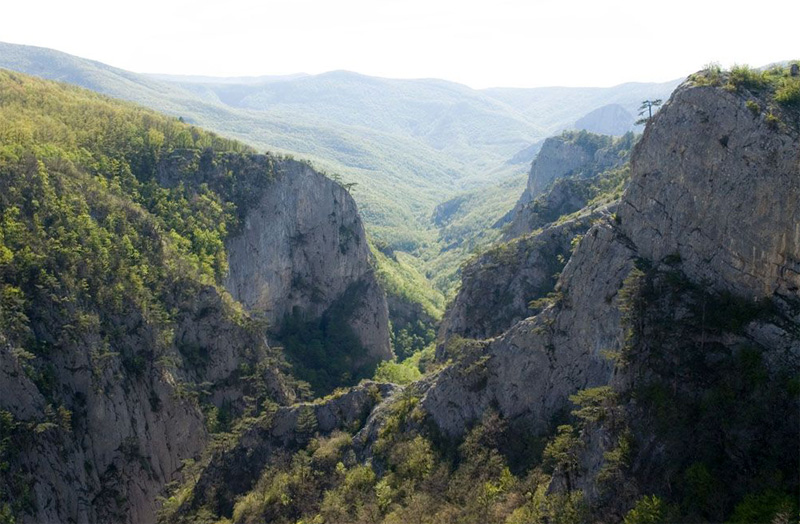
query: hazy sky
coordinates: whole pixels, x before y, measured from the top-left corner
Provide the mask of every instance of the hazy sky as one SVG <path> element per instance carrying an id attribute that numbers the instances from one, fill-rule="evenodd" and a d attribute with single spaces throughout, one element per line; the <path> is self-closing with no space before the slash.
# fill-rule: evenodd
<path id="1" fill-rule="evenodd" d="M 800 57 L 800 43 L 796 29 L 800 11 L 800 0 L 766 0 L 745 4 L 730 1 L 672 0 L 661 2 L 617 0 L 233 0 L 213 2 L 201 0 L 4 0 L 0 17 L 0 41 L 49 47 L 133 71 L 224 76 L 322 72 L 341 68 L 372 75 L 403 78 L 436 77 L 461 82 L 477 88 L 496 86 L 530 87 L 547 85 L 606 86 L 628 81 L 664 81 L 687 75 L 710 62 L 761 64 Z"/>

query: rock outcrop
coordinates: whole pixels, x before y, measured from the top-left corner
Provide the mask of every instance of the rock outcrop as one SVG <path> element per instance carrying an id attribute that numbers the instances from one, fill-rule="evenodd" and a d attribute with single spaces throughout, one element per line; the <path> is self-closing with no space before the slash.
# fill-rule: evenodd
<path id="1" fill-rule="evenodd" d="M 341 394 L 313 403 L 301 403 L 288 407 L 281 407 L 253 422 L 241 433 L 233 446 L 220 449 L 210 454 L 186 502 L 176 509 L 171 521 L 179 515 L 189 513 L 206 506 L 216 514 L 230 517 L 233 510 L 233 501 L 251 489 L 259 478 L 265 466 L 273 461 L 306 445 L 310 439 L 328 435 L 337 430 L 347 430 L 354 426 L 360 427 L 377 404 L 397 391 L 398 387 L 392 384 L 376 383 L 367 381 Z"/>
<path id="2" fill-rule="evenodd" d="M 604 356 L 605 351 L 619 350 L 624 341 L 624 331 L 620 326 L 620 313 L 616 303 L 622 282 L 633 267 L 635 251 L 628 241 L 609 223 L 591 228 L 565 267 L 556 289 L 561 295 L 554 304 L 535 316 L 521 321 L 462 362 L 447 368 L 434 377 L 422 397 L 421 404 L 444 433 L 454 436 L 460 435 L 488 409 L 494 406 L 505 418 L 524 420 L 532 433 L 545 433 L 553 415 L 568 406 L 568 396 L 578 390 L 607 383 L 614 367 Z"/>
<path id="3" fill-rule="evenodd" d="M 694 281 L 710 283 L 713 287 L 754 298 L 770 296 L 775 292 L 794 294 L 800 286 L 800 202 L 800 138 L 796 129 L 783 125 L 778 128 L 762 113 L 756 114 L 747 106 L 748 96 L 711 87 L 683 84 L 655 117 L 632 161 L 634 176 L 629 190 L 620 207 L 621 228 L 636 244 L 641 256 L 657 261 L 671 255 L 680 257 L 682 270 Z"/>
<path id="4" fill-rule="evenodd" d="M 594 195 L 591 189 L 591 179 L 562 178 L 555 181 L 548 191 L 537 198 L 518 209 L 512 221 L 503 231 L 503 240 L 507 241 L 518 238 L 531 233 L 563 217 L 579 211 L 585 207 Z"/>
<path id="5" fill-rule="evenodd" d="M 588 230 L 593 220 L 600 217 L 601 213 L 588 214 L 499 245 L 466 264 L 462 270 L 462 284 L 458 294 L 446 313 L 439 331 L 440 346 L 445 345 L 450 338 L 455 335 L 466 338 L 485 339 L 499 335 L 519 321 L 537 313 L 529 307 L 530 302 L 544 297 L 553 290 L 559 275 L 570 256 L 574 239 Z"/>
<path id="6" fill-rule="evenodd" d="M 229 274 L 224 284 L 232 296 L 251 311 L 264 316 L 272 326 L 279 328 L 285 316 L 297 309 L 309 318 L 318 318 L 341 299 L 346 298 L 352 311 L 349 324 L 374 361 L 391 358 L 386 298 L 375 278 L 365 232 L 353 199 L 344 188 L 316 172 L 306 164 L 292 161 L 281 161 L 275 165 L 275 181 L 246 216 L 241 232 L 227 241 Z"/>
<path id="7" fill-rule="evenodd" d="M 0 408 L 9 412 L 17 422 L 9 436 L 19 451 L 19 461 L 15 466 L 19 481 L 30 483 L 29 492 L 37 511 L 22 518 L 22 522 L 154 522 L 162 487 L 182 468 L 182 460 L 199 455 L 209 442 L 206 418 L 196 400 L 202 397 L 204 405 L 220 407 L 231 403 L 241 406 L 248 384 L 240 378 L 243 365 L 256 369 L 259 363 L 274 357 L 256 334 L 236 322 L 235 315 L 213 287 L 197 288 L 187 281 L 176 285 L 174 306 L 181 312 L 176 324 L 174 344 L 160 348 L 158 333 L 140 317 L 119 318 L 118 327 L 124 334 L 106 346 L 98 333 L 91 331 L 48 359 L 49 383 L 65 400 L 60 407 L 69 410 L 69 417 L 54 415 L 53 399 L 45 397 L 33 373 L 24 369 L 28 365 L 26 354 L 4 343 L 0 355 Z M 276 368 L 264 365 L 257 377 L 272 398 L 288 403 L 293 397 Z"/>
<path id="8" fill-rule="evenodd" d="M 523 205 L 533 200 L 544 191 L 544 189 L 556 179 L 567 176 L 576 172 L 587 165 L 593 160 L 595 151 L 581 143 L 577 143 L 571 139 L 571 135 L 564 135 L 548 138 L 545 142 L 532 164 L 526 188 L 517 205 Z"/>
<path id="9" fill-rule="evenodd" d="M 775 125 L 746 107 L 748 95 L 690 83 L 682 85 L 649 125 L 632 158 L 632 183 L 619 205 L 618 218 L 595 225 L 585 235 L 565 267 L 555 288 L 559 295 L 555 303 L 536 316 L 518 322 L 510 330 L 467 354 L 421 385 L 421 404 L 444 433 L 459 436 L 491 406 L 509 419 L 526 421 L 534 432 L 545 431 L 551 417 L 570 406 L 568 397 L 578 390 L 611 383 L 614 365 L 603 356 L 622 350 L 627 332 L 621 321 L 620 291 L 638 259 L 650 264 L 677 263 L 680 273 L 711 292 L 726 292 L 749 299 L 771 297 L 776 293 L 797 299 L 798 222 L 800 146 L 796 129 Z M 519 271 L 510 271 L 511 283 Z M 502 300 L 493 307 L 506 307 Z"/>
<path id="10" fill-rule="evenodd" d="M 532 231 L 536 227 L 530 225 L 537 222 L 542 204 L 536 204 L 537 200 L 542 196 L 551 201 L 544 204 L 552 210 L 572 208 L 572 213 L 585 205 L 586 187 L 581 184 L 556 187 L 558 181 L 572 178 L 578 180 L 593 177 L 603 172 L 620 166 L 627 162 L 634 139 L 633 134 L 628 134 L 618 140 L 608 136 L 579 131 L 580 132 L 566 132 L 561 135 L 547 139 L 532 164 L 526 188 L 514 208 L 494 226 L 499 227 L 508 224 L 503 237 L 507 240 Z M 549 194 L 544 193 L 550 188 Z"/>

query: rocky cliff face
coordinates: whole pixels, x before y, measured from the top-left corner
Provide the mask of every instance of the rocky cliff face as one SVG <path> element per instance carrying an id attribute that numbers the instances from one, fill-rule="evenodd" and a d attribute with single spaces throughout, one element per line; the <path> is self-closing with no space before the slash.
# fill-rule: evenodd
<path id="1" fill-rule="evenodd" d="M 503 240 L 507 241 L 524 236 L 554 222 L 563 216 L 569 215 L 583 209 L 594 195 L 591 189 L 591 182 L 586 179 L 563 178 L 555 181 L 548 191 L 534 200 L 519 208 L 510 224 L 504 229 Z"/>
<path id="2" fill-rule="evenodd" d="M 284 161 L 276 165 L 274 183 L 247 215 L 241 232 L 226 242 L 229 270 L 225 285 L 233 297 L 251 311 L 265 316 L 272 326 L 279 327 L 285 316 L 297 309 L 310 318 L 318 318 L 339 300 L 346 296 L 355 302 L 349 324 L 374 360 L 391 358 L 386 299 L 375 278 L 365 232 L 354 201 L 345 189 L 300 162 Z"/>
<path id="3" fill-rule="evenodd" d="M 455 335 L 466 338 L 485 339 L 499 335 L 521 320 L 535 314 L 538 310 L 530 308 L 529 304 L 553 291 L 560 272 L 571 255 L 572 243 L 577 236 L 586 232 L 599 214 L 590 213 L 561 224 L 549 226 L 540 232 L 527 235 L 491 249 L 466 265 L 462 270 L 462 285 L 454 301 L 447 310 L 439 332 L 440 346 L 445 345 L 450 338 Z"/>
<path id="4" fill-rule="evenodd" d="M 243 396 L 251 394 L 241 372 L 243 366 L 261 370 L 253 375 L 270 397 L 284 403 L 294 398 L 276 368 L 258 365 L 273 357 L 256 333 L 241 326 L 214 287 L 198 288 L 184 281 L 173 298 L 181 313 L 176 325 L 174 344 L 164 347 L 157 341 L 158 333 L 142 318 L 135 315 L 118 319 L 123 335 L 106 347 L 97 332 L 87 332 L 48 360 L 49 382 L 54 390 L 42 392 L 41 383 L 33 381 L 24 353 L 4 342 L 0 372 L 1 406 L 18 421 L 13 428 L 4 428 L 19 452 L 15 475 L 6 487 L 31 498 L 36 511 L 22 516 L 22 522 L 153 522 L 158 505 L 157 496 L 182 467 L 182 460 L 199 455 L 210 439 L 203 407 L 243 406 Z M 63 399 L 61 407 L 69 410 L 71 416 L 59 418 L 52 403 L 54 393 Z M 130 354 L 140 355 L 141 361 L 125 357 Z M 15 484 L 19 482 L 31 483 L 28 488 Z"/>
<path id="5" fill-rule="evenodd" d="M 460 435 L 491 406 L 495 406 L 503 417 L 527 421 L 530 432 L 541 433 L 547 430 L 551 416 L 568 406 L 568 396 L 578 390 L 607 383 L 614 367 L 603 355 L 605 351 L 619 350 L 624 341 L 624 333 L 620 326 L 620 314 L 616 304 L 619 288 L 632 267 L 635 252 L 629 242 L 608 223 L 591 228 L 564 269 L 556 289 L 561 294 L 554 303 L 538 315 L 521 321 L 468 357 L 434 377 L 422 398 L 421 403 L 440 429 L 450 435 Z M 602 264 L 594 263 L 598 259 L 604 260 Z"/>
<path id="6" fill-rule="evenodd" d="M 632 162 L 635 177 L 620 209 L 621 228 L 636 244 L 641 256 L 656 261 L 671 255 L 680 257 L 682 270 L 694 281 L 707 281 L 717 288 L 756 298 L 770 296 L 774 293 L 796 293 L 800 284 L 800 209 L 796 204 L 800 195 L 800 179 L 797 175 L 800 161 L 800 146 L 797 129 L 788 126 L 771 124 L 763 113 L 755 114 L 746 104 L 753 98 L 713 87 L 684 84 L 650 124 Z"/>
<path id="7" fill-rule="evenodd" d="M 570 407 L 569 396 L 579 390 L 611 383 L 614 366 L 604 355 L 622 351 L 627 339 L 620 311 L 625 308 L 620 293 L 639 260 L 653 265 L 677 263 L 682 275 L 714 292 L 727 292 L 746 298 L 772 297 L 776 293 L 797 299 L 797 237 L 800 146 L 796 129 L 768 124 L 764 114 L 756 115 L 747 107 L 748 95 L 688 83 L 680 87 L 651 124 L 632 158 L 632 181 L 620 204 L 618 219 L 597 224 L 588 231 L 564 269 L 555 288 L 559 294 L 555 303 L 534 317 L 520 321 L 499 337 L 452 356 L 457 362 L 421 384 L 421 405 L 444 433 L 459 436 L 491 407 L 513 421 L 525 420 L 532 432 L 545 431 L 552 416 Z M 800 344 L 786 330 L 750 325 L 757 332 L 783 333 L 776 359 L 800 357 Z M 449 317 L 463 317 L 464 307 L 456 315 L 451 311 Z M 509 271 L 512 283 L 520 271 Z M 771 344 L 758 338 L 761 348 Z M 465 283 L 473 276 L 466 271 Z M 503 299 L 496 307 L 506 307 Z"/>
<path id="8" fill-rule="evenodd" d="M 582 132 L 566 132 L 560 136 L 548 138 L 532 163 L 527 186 L 513 210 L 495 226 L 500 226 L 509 223 L 503 236 L 507 240 L 532 231 L 543 224 L 540 216 L 542 204 L 548 207 L 551 214 L 557 211 L 562 211 L 566 214 L 576 211 L 586 205 L 587 187 L 579 180 L 593 177 L 603 172 L 620 166 L 627 162 L 634 139 L 630 134 L 616 140 L 609 136 Z M 574 179 L 578 184 L 559 185 L 559 181 Z M 543 197 L 547 200 L 544 204 L 536 202 Z M 562 215 L 556 215 L 543 223 L 554 220 Z"/>
<path id="9" fill-rule="evenodd" d="M 568 135 L 547 138 L 532 164 L 526 189 L 517 205 L 523 205 L 535 199 L 550 184 L 558 178 L 564 177 L 587 165 L 593 160 L 594 152 L 583 145 L 570 140 Z"/>

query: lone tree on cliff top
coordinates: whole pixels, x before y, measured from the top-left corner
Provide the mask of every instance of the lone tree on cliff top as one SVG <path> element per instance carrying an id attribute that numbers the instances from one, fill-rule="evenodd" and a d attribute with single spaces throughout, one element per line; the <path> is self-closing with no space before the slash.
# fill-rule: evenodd
<path id="1" fill-rule="evenodd" d="M 653 112 L 653 108 L 659 107 L 662 103 L 662 99 L 657 99 L 655 100 L 644 100 L 640 106 L 638 115 L 643 118 L 641 118 L 635 122 L 637 125 L 644 124 L 652 118 Z"/>

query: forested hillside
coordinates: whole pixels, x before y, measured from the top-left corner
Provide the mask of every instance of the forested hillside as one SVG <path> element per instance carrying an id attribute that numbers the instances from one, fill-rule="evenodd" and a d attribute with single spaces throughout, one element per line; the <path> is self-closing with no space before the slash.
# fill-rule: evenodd
<path id="1" fill-rule="evenodd" d="M 217 435 L 229 431 L 236 420 L 309 396 L 308 385 L 293 378 L 282 350 L 266 343 L 267 329 L 275 336 L 281 325 L 266 325 L 267 312 L 251 306 L 248 312 L 224 288 L 225 279 L 238 268 L 229 266 L 228 242 L 242 235 L 272 193 L 288 189 L 303 198 L 316 197 L 325 213 L 322 223 L 310 212 L 285 215 L 270 207 L 271 227 L 299 231 L 306 224 L 331 239 L 336 256 L 327 256 L 320 245 L 313 246 L 330 271 L 347 271 L 335 280 L 342 289 L 373 289 L 340 307 L 342 292 L 326 289 L 325 311 L 314 311 L 294 297 L 294 308 L 303 314 L 303 330 L 336 320 L 335 336 L 348 342 L 337 347 L 340 368 L 335 375 L 333 355 L 323 363 L 333 386 L 358 379 L 356 363 L 365 363 L 358 322 L 347 316 L 362 310 L 363 297 L 372 297 L 369 332 L 378 350 L 389 351 L 385 299 L 375 283 L 371 261 L 355 205 L 342 187 L 296 162 L 255 152 L 249 147 L 129 103 L 121 102 L 75 87 L 0 70 L 0 422 L 0 520 L 7 522 L 153 521 L 158 495 L 187 460 L 197 459 Z M 320 364 L 300 359 L 307 345 L 295 345 L 295 370 Z M 277 243 L 260 254 L 258 261 L 269 261 L 283 246 Z M 334 345 L 332 333 L 323 333 L 307 343 Z M 324 289 L 311 270 L 300 284 Z M 296 292 L 292 287 L 283 295 L 271 291 L 272 305 Z"/>

